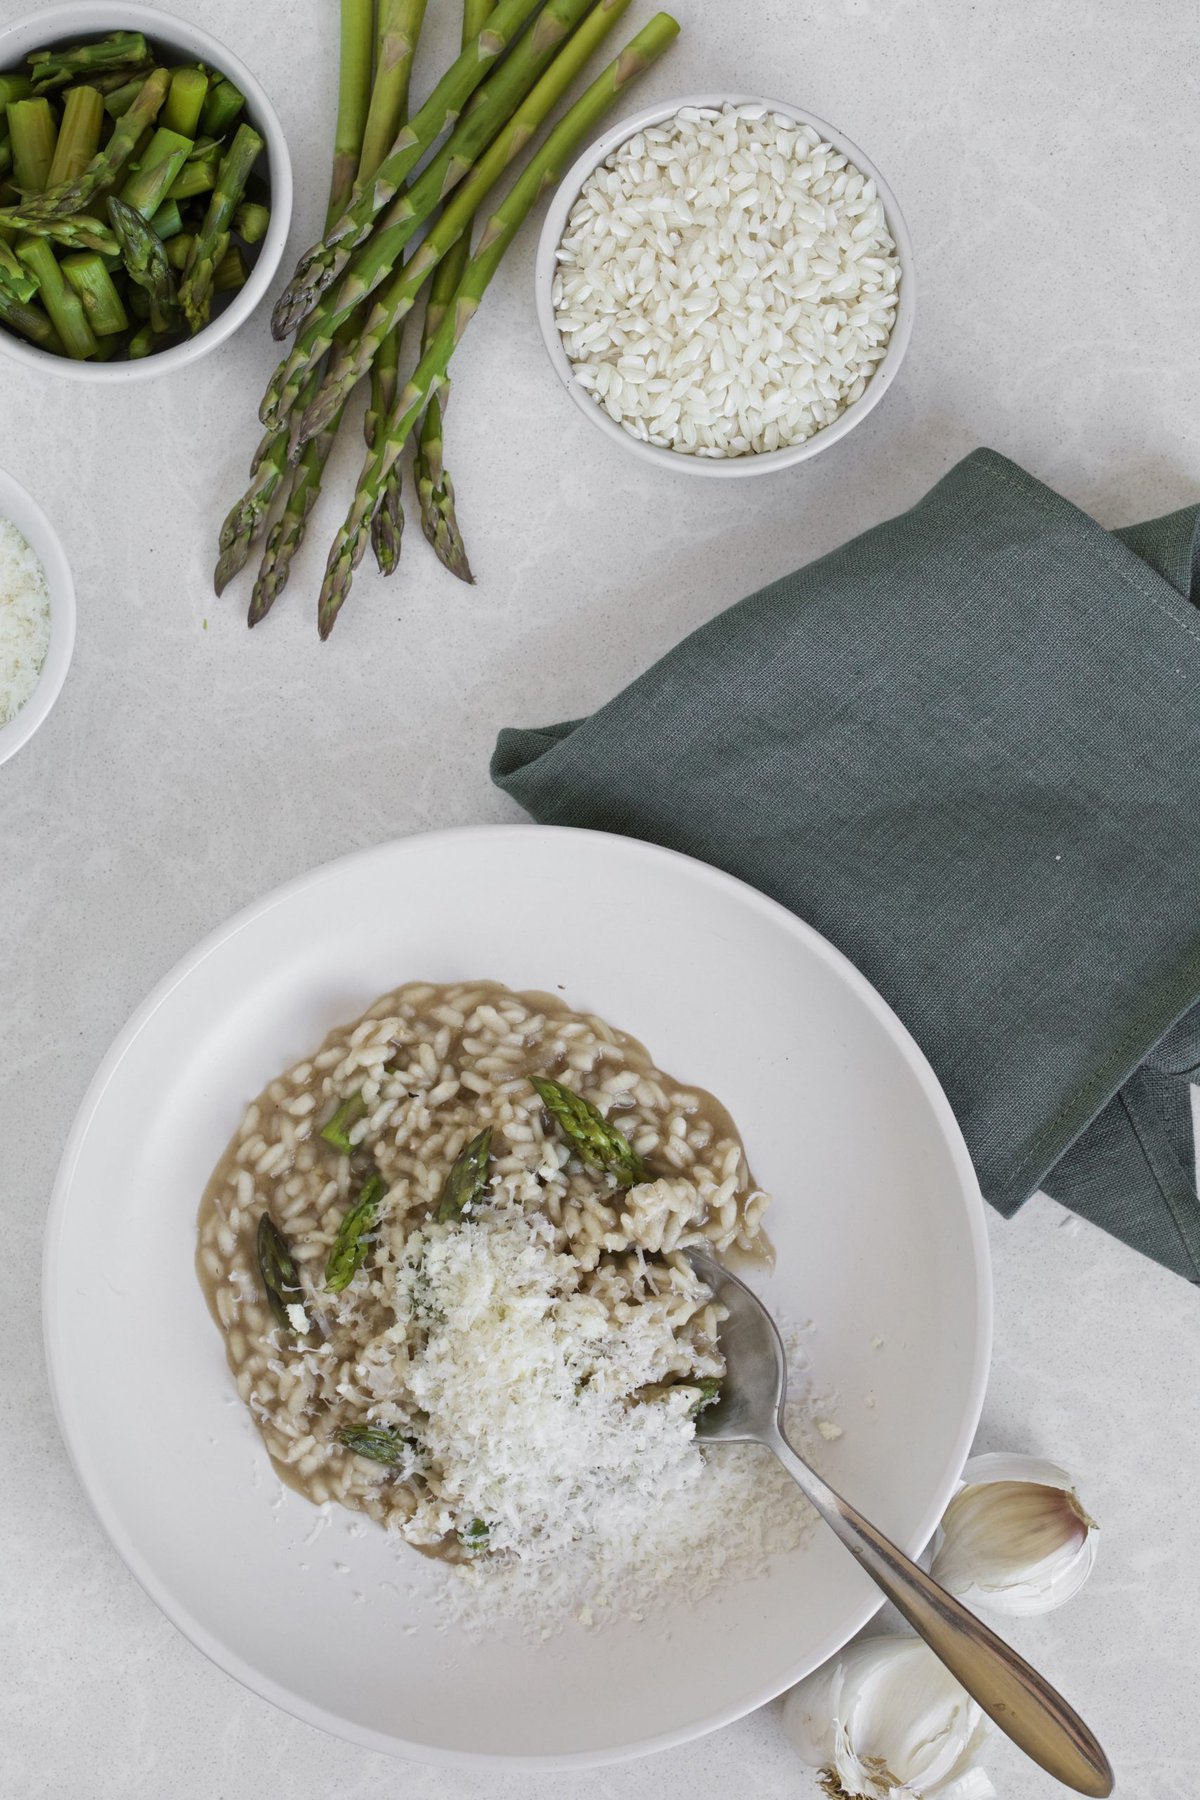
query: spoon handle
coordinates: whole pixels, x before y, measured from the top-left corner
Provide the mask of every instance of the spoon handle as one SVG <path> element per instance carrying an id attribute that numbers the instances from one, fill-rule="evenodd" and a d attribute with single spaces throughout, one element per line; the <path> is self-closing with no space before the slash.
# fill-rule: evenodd
<path id="1" fill-rule="evenodd" d="M 1113 1792 L 1113 1772 L 1102 1748 L 1080 1717 L 1026 1661 L 906 1556 L 804 1462 L 780 1432 L 770 1440 L 775 1453 L 826 1523 L 953 1675 L 1002 1731 L 1052 1776 L 1084 1795 L 1103 1797 Z"/>

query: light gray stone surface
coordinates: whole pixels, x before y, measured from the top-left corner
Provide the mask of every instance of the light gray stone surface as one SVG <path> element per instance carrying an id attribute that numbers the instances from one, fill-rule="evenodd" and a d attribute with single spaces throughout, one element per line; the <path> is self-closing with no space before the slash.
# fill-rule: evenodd
<path id="1" fill-rule="evenodd" d="M 957 457 L 983 441 L 1015 457 L 1109 524 L 1172 509 L 1200 492 L 1200 370 L 1194 352 L 1200 28 L 1183 0 L 989 8 L 954 0 L 681 0 L 685 38 L 641 90 L 645 97 L 725 86 L 796 100 L 835 122 L 874 156 L 901 196 L 916 241 L 920 291 L 915 337 L 898 385 L 858 434 L 792 475 L 730 486 L 654 478 L 585 425 L 557 387 L 539 341 L 530 298 L 531 226 L 459 355 L 446 441 L 480 585 L 468 592 L 442 573 L 414 529 L 390 586 L 364 569 L 331 644 L 319 646 L 311 618 L 318 570 L 359 452 L 348 443 L 313 525 L 311 550 L 275 618 L 250 637 L 241 622 L 244 588 L 218 603 L 208 587 L 214 534 L 254 442 L 253 406 L 272 358 L 262 314 L 214 358 L 171 380 L 109 393 L 37 378 L 0 361 L 0 462 L 33 490 L 60 526 L 79 583 L 79 644 L 63 698 L 36 740 L 0 773 L 0 981 L 4 1370 L 0 1406 L 0 1793 L 26 1800 L 235 1800 L 277 1791 L 294 1800 L 552 1800 L 762 1800 L 815 1794 L 769 1709 L 707 1740 L 634 1767 L 542 1779 L 458 1775 L 398 1765 L 322 1736 L 247 1694 L 195 1652 L 140 1592 L 93 1521 L 57 1440 L 42 1366 L 38 1297 L 41 1228 L 55 1164 L 76 1105 L 106 1044 L 147 989 L 199 936 L 268 887 L 342 851 L 411 830 L 515 816 L 486 780 L 496 727 L 583 713 L 724 604 L 915 500 Z M 1104 1529 L 1094 1581 L 1070 1609 L 1012 1632 L 1102 1731 L 1129 1797 L 1190 1800 L 1196 1785 L 1200 1307 L 1196 1292 L 1039 1198 L 1011 1225 L 995 1221 L 997 1353 L 979 1446 L 1033 1450 L 1066 1463 Z M 300 195 L 292 249 L 310 241 L 323 204 L 335 65 L 335 5 L 297 0 L 179 2 L 247 59 L 271 89 L 293 148 Z M 1002 1745 L 991 1761 L 1006 1800 L 1049 1800 L 1059 1789 Z M 0 26 L 24 9 L 1 0 Z"/>

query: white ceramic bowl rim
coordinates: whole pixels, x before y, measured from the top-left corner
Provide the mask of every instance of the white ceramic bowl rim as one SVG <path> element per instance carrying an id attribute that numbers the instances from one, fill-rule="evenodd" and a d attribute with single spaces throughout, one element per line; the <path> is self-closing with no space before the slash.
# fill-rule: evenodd
<path id="1" fill-rule="evenodd" d="M 0 764 L 4 763 L 29 741 L 51 710 L 63 686 L 73 651 L 76 622 L 75 594 L 71 571 L 61 540 L 41 507 L 20 483 L 0 469 L 0 518 L 13 523 L 42 563 L 50 598 L 50 640 L 36 686 L 25 704 L 7 724 L 0 728 Z"/>
<path id="2" fill-rule="evenodd" d="M 544 220 L 535 259 L 535 301 L 542 337 L 555 370 L 577 408 L 611 439 L 662 470 L 717 479 L 741 478 L 778 472 L 812 457 L 841 440 L 876 407 L 899 372 L 911 335 L 916 295 L 912 241 L 895 194 L 872 160 L 847 136 L 816 115 L 792 104 L 739 93 L 709 93 L 664 100 L 620 121 L 592 143 L 573 164 L 554 193 Z M 639 131 L 663 123 L 684 108 L 718 109 L 727 106 L 760 107 L 811 127 L 875 182 L 900 259 L 901 275 L 897 313 L 886 354 L 860 397 L 832 423 L 802 442 L 774 451 L 721 459 L 695 456 L 642 442 L 613 420 L 576 380 L 555 322 L 552 292 L 557 252 L 570 212 L 586 180 L 601 163 Z"/>
<path id="3" fill-rule="evenodd" d="M 93 363 L 46 353 L 4 329 L 0 333 L 0 351 L 29 368 L 79 380 L 110 384 L 147 379 L 186 366 L 228 340 L 263 299 L 280 263 L 290 226 L 293 194 L 291 163 L 281 123 L 262 85 L 241 60 L 201 26 L 154 7 L 118 0 L 68 0 L 63 4 L 45 8 L 0 27 L 0 70 L 10 67 L 33 49 L 60 42 L 69 37 L 85 37 L 117 29 L 135 29 L 166 47 L 207 62 L 229 76 L 246 97 L 248 115 L 265 140 L 271 190 L 271 220 L 247 282 L 226 308 L 192 339 L 134 362 Z"/>
<path id="4" fill-rule="evenodd" d="M 383 892 L 382 874 L 428 849 L 476 860 L 500 842 L 525 859 L 547 837 L 576 859 L 599 854 L 589 847 L 611 845 L 620 859 L 686 874 L 721 905 L 737 899 L 768 926 L 775 920 L 841 981 L 907 1064 L 954 1175 L 969 1258 L 963 1270 L 973 1307 L 970 1335 L 959 1346 L 961 1404 L 945 1457 L 913 1527 L 901 1539 L 914 1554 L 927 1541 L 957 1484 L 982 1407 L 991 1341 L 991 1296 L 985 1212 L 965 1143 L 935 1075 L 899 1020 L 861 974 L 810 927 L 773 901 L 716 869 L 656 846 L 593 832 L 523 825 L 452 829 L 357 852 L 297 877 L 237 914 L 205 939 L 158 984 L 118 1034 L 88 1088 L 64 1150 L 47 1221 L 43 1275 L 43 1319 L 51 1390 L 58 1421 L 79 1478 L 108 1535 L 143 1588 L 198 1648 L 256 1692 L 306 1721 L 371 1748 L 445 1766 L 513 1771 L 595 1766 L 689 1741 L 765 1703 L 806 1669 L 689 1722 L 617 1748 L 543 1754 L 483 1753 L 403 1739 L 315 1704 L 219 1639 L 172 1590 L 107 1493 L 85 1417 L 88 1409 L 68 1381 L 72 1296 L 67 1228 L 76 1173 L 113 1085 L 142 1034 L 206 964 L 213 971 L 242 934 L 257 934 L 269 918 L 276 929 L 301 898 L 346 880 L 359 892 Z M 826 1627 L 808 1666 L 815 1666 L 837 1651 L 876 1611 L 882 1599 L 867 1595 L 853 1613 Z"/>

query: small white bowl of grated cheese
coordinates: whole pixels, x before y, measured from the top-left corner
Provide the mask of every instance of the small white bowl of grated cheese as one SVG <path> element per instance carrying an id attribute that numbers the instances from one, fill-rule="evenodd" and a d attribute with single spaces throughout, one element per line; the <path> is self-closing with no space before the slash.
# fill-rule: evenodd
<path id="1" fill-rule="evenodd" d="M 19 483 L 0 469 L 0 763 L 4 763 L 26 744 L 48 715 L 64 683 L 74 644 L 76 611 L 73 580 L 62 544 L 42 509 Z"/>
<path id="2" fill-rule="evenodd" d="M 539 244 L 535 276 L 538 319 L 554 367 L 580 411 L 609 436 L 664 469 L 724 478 L 770 473 L 804 461 L 844 437 L 877 404 L 897 373 L 911 333 L 915 294 L 911 243 L 895 197 L 873 164 L 854 144 L 819 118 L 778 101 L 707 95 L 666 101 L 620 123 L 593 144 L 568 173 L 549 207 Z"/>

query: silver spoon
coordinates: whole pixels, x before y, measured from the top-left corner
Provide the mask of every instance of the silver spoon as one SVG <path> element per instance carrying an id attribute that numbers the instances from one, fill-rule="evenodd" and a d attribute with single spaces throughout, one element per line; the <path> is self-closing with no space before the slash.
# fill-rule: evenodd
<path id="1" fill-rule="evenodd" d="M 1046 1771 L 1081 1794 L 1102 1797 L 1112 1794 L 1114 1776 L 1105 1753 L 1083 1721 L 1030 1665 L 914 1563 L 825 1482 L 796 1452 L 784 1432 L 787 1366 L 780 1334 L 762 1302 L 745 1284 L 703 1252 L 689 1249 L 684 1254 L 729 1313 L 720 1330 L 720 1347 L 728 1368 L 720 1401 L 699 1413 L 696 1437 L 711 1442 L 757 1442 L 770 1448 L 826 1523 L 931 1649 L 1003 1732 Z"/>

